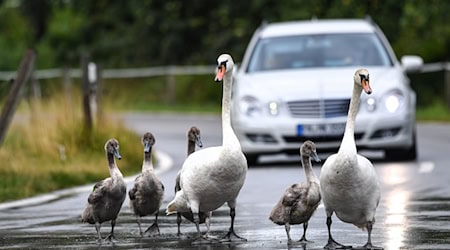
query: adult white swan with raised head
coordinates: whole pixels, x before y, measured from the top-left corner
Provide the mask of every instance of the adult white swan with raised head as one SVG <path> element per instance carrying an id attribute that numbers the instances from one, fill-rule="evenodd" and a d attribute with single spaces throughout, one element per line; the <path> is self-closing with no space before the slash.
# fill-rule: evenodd
<path id="1" fill-rule="evenodd" d="M 199 223 L 199 212 L 207 212 L 216 210 L 226 202 L 230 209 L 231 225 L 228 232 L 224 237 L 223 241 L 247 241 L 234 232 L 234 226 L 236 202 L 237 197 L 245 181 L 247 170 L 247 162 L 242 150 L 239 142 L 232 128 L 230 119 L 232 78 L 234 63 L 232 57 L 227 54 L 223 54 L 218 57 L 218 64 L 217 73 L 215 79 L 216 82 L 223 81 L 222 116 L 222 135 L 223 141 L 221 146 L 211 147 L 197 151 L 188 156 L 183 164 L 180 176 L 180 182 L 181 190 L 177 192 L 174 199 L 167 206 L 166 214 L 191 211 L 194 216 L 194 222 L 196 225 L 200 241 L 204 240 L 200 234 Z"/>
<path id="2" fill-rule="evenodd" d="M 358 69 L 354 76 L 354 85 L 348 113 L 347 121 L 343 138 L 338 153 L 329 156 L 322 167 L 320 177 L 321 196 L 324 204 L 327 217 L 326 223 L 328 228 L 328 242 L 325 246 L 326 249 L 347 248 L 351 248 L 351 246 L 345 246 L 335 241 L 331 235 L 330 227 L 332 223 L 331 216 L 335 213 L 338 218 L 344 222 L 353 224 L 357 227 L 368 230 L 368 242 L 362 247 L 365 249 L 381 249 L 372 245 L 371 240 L 372 227 L 375 221 L 375 214 L 380 198 L 380 185 L 374 168 L 371 162 L 366 158 L 358 154 L 354 137 L 354 127 L 362 90 L 369 95 L 372 91 L 369 82 L 369 72 L 365 69 Z"/>

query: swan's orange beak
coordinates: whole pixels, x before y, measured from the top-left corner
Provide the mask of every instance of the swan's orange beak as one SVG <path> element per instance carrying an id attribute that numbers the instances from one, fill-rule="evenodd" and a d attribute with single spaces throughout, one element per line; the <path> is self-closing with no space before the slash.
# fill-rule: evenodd
<path id="1" fill-rule="evenodd" d="M 218 66 L 218 67 L 215 79 L 216 82 L 222 81 L 224 75 L 226 71 L 226 69 L 225 65 L 222 65 Z"/>
<path id="2" fill-rule="evenodd" d="M 367 79 L 362 79 L 362 86 L 364 90 L 367 94 L 371 94 L 372 92 L 369 82 L 369 80 Z"/>

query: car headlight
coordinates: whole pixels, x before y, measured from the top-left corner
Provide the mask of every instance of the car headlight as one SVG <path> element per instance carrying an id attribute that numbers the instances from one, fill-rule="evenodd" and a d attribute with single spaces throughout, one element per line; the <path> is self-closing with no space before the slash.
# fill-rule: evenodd
<path id="1" fill-rule="evenodd" d="M 269 107 L 269 111 L 270 115 L 275 116 L 277 116 L 279 113 L 280 105 L 279 103 L 275 101 L 270 101 L 268 107 Z"/>
<path id="2" fill-rule="evenodd" d="M 394 90 L 394 91 L 387 92 L 389 93 L 385 96 L 384 100 L 384 104 L 386 109 L 389 113 L 394 113 L 398 111 L 403 105 L 404 101 L 404 96 L 402 92 L 398 90 Z"/>
<path id="3" fill-rule="evenodd" d="M 367 111 L 372 112 L 374 112 L 375 111 L 377 107 L 376 103 L 376 99 L 372 97 L 370 97 L 366 99 L 366 106 L 365 104 Z"/>
<path id="4" fill-rule="evenodd" d="M 243 96 L 240 100 L 239 104 L 239 108 L 241 112 L 247 116 L 253 117 L 256 116 L 261 115 L 262 111 L 262 106 L 260 102 L 256 97 L 250 96 Z"/>

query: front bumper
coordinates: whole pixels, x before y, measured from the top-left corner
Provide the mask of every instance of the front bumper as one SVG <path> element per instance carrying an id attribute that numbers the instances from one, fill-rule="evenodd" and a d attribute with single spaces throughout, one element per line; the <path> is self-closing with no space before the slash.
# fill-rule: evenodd
<path id="1" fill-rule="evenodd" d="M 314 124 L 336 124 L 340 123 L 345 124 L 346 117 L 333 118 L 327 119 L 300 119 L 276 117 L 277 118 L 255 119 L 233 120 L 233 127 L 240 141 L 243 152 L 249 154 L 266 154 L 289 153 L 298 153 L 300 145 L 305 141 L 310 140 L 314 142 L 319 152 L 335 152 L 339 148 L 343 134 L 328 135 L 324 134 L 306 135 L 301 136 L 297 135 L 297 125 Z M 415 124 L 415 116 L 406 114 L 400 115 L 399 114 L 382 116 L 377 116 L 370 114 L 365 114 L 357 116 L 355 127 L 355 140 L 358 148 L 363 149 L 382 150 L 392 148 L 409 148 L 413 143 Z"/>

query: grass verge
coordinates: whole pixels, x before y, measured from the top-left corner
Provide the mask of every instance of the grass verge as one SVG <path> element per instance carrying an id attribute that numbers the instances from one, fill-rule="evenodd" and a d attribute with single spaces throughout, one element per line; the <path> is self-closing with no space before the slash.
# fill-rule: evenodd
<path id="1" fill-rule="evenodd" d="M 118 138 L 120 145 L 120 151 L 123 158 L 117 164 L 124 175 L 130 175 L 140 171 L 142 160 L 140 136 L 129 130 L 119 121 L 111 120 L 100 121 L 101 125 L 89 132 L 83 128 L 81 112 L 74 111 L 65 104 L 64 98 L 56 97 L 40 105 L 36 104 L 30 105 L 24 101 L 21 105 L 20 113 L 11 127 L 0 150 L 0 202 L 28 197 L 41 193 L 98 181 L 109 176 L 104 147 L 105 142 L 112 137 Z M 70 104 L 74 107 L 81 107 L 81 104 Z"/>
<path id="2" fill-rule="evenodd" d="M 441 102 L 436 102 L 431 105 L 424 107 L 418 107 L 416 111 L 416 119 L 419 121 L 430 121 L 449 122 L 450 120 L 450 110 Z"/>

